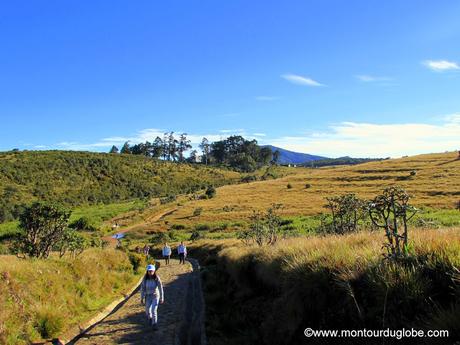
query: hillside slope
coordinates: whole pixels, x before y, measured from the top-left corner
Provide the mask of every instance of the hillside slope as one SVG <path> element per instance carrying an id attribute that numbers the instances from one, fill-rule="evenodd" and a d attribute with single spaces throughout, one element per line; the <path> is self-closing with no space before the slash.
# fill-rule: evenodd
<path id="1" fill-rule="evenodd" d="M 240 177 L 239 173 L 197 165 L 181 164 L 160 161 L 141 156 L 67 151 L 27 151 L 23 152 L 6 152 L 0 153 L 0 222 L 11 219 L 17 215 L 21 204 L 37 200 L 53 201 L 72 206 L 85 204 L 108 203 L 137 198 L 141 198 L 181 193 L 198 190 L 210 184 L 219 186 L 237 181 Z"/>
<path id="2" fill-rule="evenodd" d="M 208 200 L 197 200 L 188 203 L 177 212 L 165 218 L 171 224 L 181 224 L 189 226 L 195 223 L 207 223 L 244 220 L 249 218 L 254 210 L 264 210 L 274 203 L 280 203 L 284 206 L 280 213 L 285 216 L 312 215 L 327 211 L 322 207 L 325 203 L 325 197 L 350 193 L 354 193 L 363 198 L 370 199 L 381 193 L 386 186 L 399 185 L 408 190 L 413 197 L 412 203 L 419 206 L 438 208 L 454 209 L 460 198 L 460 162 L 457 158 L 457 153 L 449 153 L 420 155 L 411 157 L 374 162 L 353 166 L 332 167 L 312 169 L 304 168 L 290 168 L 293 174 L 276 180 L 259 181 L 251 183 L 220 187 L 215 198 Z M 191 217 L 196 208 L 202 209 L 199 216 Z"/>

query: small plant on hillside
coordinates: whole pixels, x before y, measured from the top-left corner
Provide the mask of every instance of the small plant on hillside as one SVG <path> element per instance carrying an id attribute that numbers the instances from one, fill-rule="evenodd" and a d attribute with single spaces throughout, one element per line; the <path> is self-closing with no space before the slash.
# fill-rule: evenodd
<path id="1" fill-rule="evenodd" d="M 216 188 L 215 190 L 214 186 L 210 186 L 206 189 L 205 193 L 208 199 L 209 199 L 213 198 L 216 194 Z"/>
<path id="2" fill-rule="evenodd" d="M 197 217 L 201 215 L 203 209 L 201 208 L 203 207 L 197 207 L 199 208 L 195 208 L 193 212 L 193 217 Z"/>
<path id="3" fill-rule="evenodd" d="M 176 195 L 172 194 L 169 195 L 165 197 L 161 198 L 160 199 L 160 204 L 166 204 L 172 202 L 176 200 Z"/>
<path id="4" fill-rule="evenodd" d="M 326 198 L 327 203 L 324 207 L 330 210 L 332 217 L 332 223 L 330 228 L 334 233 L 343 234 L 353 232 L 358 230 L 358 222 L 366 216 L 366 203 L 354 194 L 345 194 L 345 195 Z"/>
<path id="5" fill-rule="evenodd" d="M 16 240 L 15 247 L 18 252 L 23 253 L 31 257 L 42 258 L 47 258 L 51 252 L 52 248 L 62 241 L 65 236 L 68 225 L 68 220 L 71 213 L 56 205 L 37 202 L 26 208 L 20 216 L 20 223 L 19 225 L 23 232 Z"/>
<path id="6" fill-rule="evenodd" d="M 281 208 L 281 204 L 274 204 L 264 213 L 255 210 L 250 218 L 251 221 L 249 229 L 244 230 L 239 232 L 237 237 L 246 244 L 255 243 L 259 246 L 276 244 L 281 234 L 281 224 L 282 220 L 276 212 Z"/>
<path id="7" fill-rule="evenodd" d="M 247 183 L 257 181 L 257 176 L 253 175 L 247 175 L 241 178 L 241 182 L 245 182 Z"/>
<path id="8" fill-rule="evenodd" d="M 203 238 L 202 232 L 201 234 L 200 232 L 196 230 L 194 231 L 193 231 L 190 237 L 190 241 L 195 241 L 199 239 Z"/>
<path id="9" fill-rule="evenodd" d="M 159 232 L 155 234 L 154 234 L 150 240 L 150 243 L 157 245 L 162 244 L 166 242 L 169 242 L 171 239 L 168 233 L 164 232 Z"/>
<path id="10" fill-rule="evenodd" d="M 62 239 L 58 242 L 55 248 L 59 253 L 60 257 L 63 257 L 68 250 L 73 258 L 82 253 L 86 246 L 86 242 L 84 237 L 75 230 L 71 229 L 72 228 L 67 228 Z"/>
<path id="11" fill-rule="evenodd" d="M 312 187 L 313 186 L 309 183 L 306 183 L 305 185 L 305 189 L 308 189 Z"/>
<path id="12" fill-rule="evenodd" d="M 387 251 L 385 257 L 392 259 L 397 259 L 406 256 L 408 252 L 408 222 L 416 213 L 418 210 L 409 204 L 410 195 L 405 190 L 399 187 L 389 187 L 384 190 L 382 194 L 376 197 L 369 205 L 369 215 L 374 225 L 385 230 L 387 241 L 384 245 Z"/>
<path id="13" fill-rule="evenodd" d="M 292 189 L 293 187 L 291 183 L 288 183 L 287 185 L 287 189 Z"/>

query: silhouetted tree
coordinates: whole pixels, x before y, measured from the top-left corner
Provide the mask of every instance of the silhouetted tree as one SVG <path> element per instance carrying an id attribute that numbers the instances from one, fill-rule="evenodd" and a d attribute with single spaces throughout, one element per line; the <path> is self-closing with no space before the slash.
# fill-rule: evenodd
<path id="1" fill-rule="evenodd" d="M 208 139 L 205 137 L 204 137 L 201 142 L 199 146 L 200 149 L 202 150 L 203 154 L 204 163 L 207 165 L 208 163 L 210 151 L 211 144 L 210 146 Z"/>
<path id="2" fill-rule="evenodd" d="M 129 145 L 129 142 L 125 142 L 125 143 L 122 148 L 120 152 L 122 154 L 131 154 L 131 149 Z"/>
<path id="3" fill-rule="evenodd" d="M 163 152 L 163 140 L 159 137 L 157 136 L 154 141 L 152 145 L 152 147 L 151 156 L 154 158 L 159 158 L 162 156 Z"/>
<path id="4" fill-rule="evenodd" d="M 110 153 L 114 154 L 119 153 L 119 150 L 117 146 L 113 145 L 109 152 Z"/>
<path id="5" fill-rule="evenodd" d="M 273 152 L 272 159 L 271 163 L 273 164 L 277 164 L 279 162 L 280 156 L 280 151 L 278 150 L 276 150 Z"/>
<path id="6" fill-rule="evenodd" d="M 178 157 L 180 162 L 183 162 L 184 160 L 184 153 L 190 149 L 191 147 L 192 149 L 191 141 L 187 139 L 187 133 L 182 133 L 180 136 L 177 147 Z"/>

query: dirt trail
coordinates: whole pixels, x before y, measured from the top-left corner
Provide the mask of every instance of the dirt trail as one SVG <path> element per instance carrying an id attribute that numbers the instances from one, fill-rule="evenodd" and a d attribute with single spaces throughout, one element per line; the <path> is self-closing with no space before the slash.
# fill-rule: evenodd
<path id="1" fill-rule="evenodd" d="M 130 231 L 138 227 L 143 224 L 152 224 L 160 220 L 164 217 L 177 211 L 177 208 L 170 208 L 162 211 L 153 215 L 148 217 L 142 224 L 135 224 L 124 228 L 117 231 L 117 232 L 107 236 L 103 237 L 103 240 L 108 241 L 111 247 L 115 247 L 117 245 L 117 241 L 115 238 L 111 237 L 116 234 L 122 234 Z"/>
<path id="2" fill-rule="evenodd" d="M 194 272 L 191 264 L 187 261 L 185 265 L 180 265 L 178 260 L 172 260 L 169 266 L 162 265 L 158 272 L 164 285 L 165 302 L 158 308 L 158 329 L 154 331 L 147 323 L 144 308 L 140 303 L 140 296 L 138 292 L 132 295 L 127 301 L 111 314 L 94 326 L 85 334 L 75 341 L 68 343 L 77 345 L 108 344 L 143 344 L 156 345 L 205 344 L 204 329 L 203 322 L 203 306 L 201 302 L 201 286 L 199 286 L 199 269 L 193 259 Z M 193 334 L 189 331 L 193 328 L 197 330 Z M 191 323 L 185 320 L 199 320 Z M 194 323 L 198 323 L 197 327 L 192 327 Z M 191 338 L 199 340 L 195 341 Z"/>

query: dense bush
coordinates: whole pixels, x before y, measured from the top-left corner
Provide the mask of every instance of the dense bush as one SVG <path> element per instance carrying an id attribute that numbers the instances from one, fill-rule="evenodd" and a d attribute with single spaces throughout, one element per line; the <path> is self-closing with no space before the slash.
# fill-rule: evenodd
<path id="1" fill-rule="evenodd" d="M 214 186 L 210 186 L 206 189 L 205 193 L 208 199 L 209 199 L 213 198 L 216 194 L 216 188 L 215 190 Z"/>

